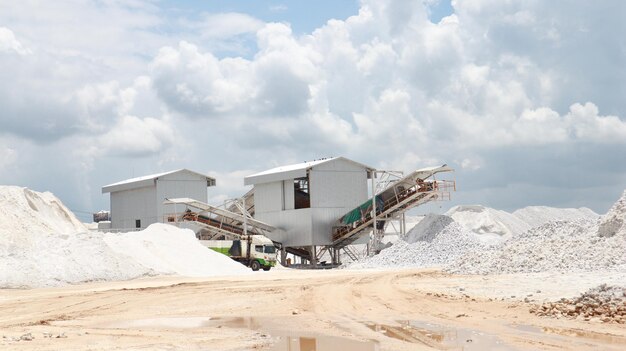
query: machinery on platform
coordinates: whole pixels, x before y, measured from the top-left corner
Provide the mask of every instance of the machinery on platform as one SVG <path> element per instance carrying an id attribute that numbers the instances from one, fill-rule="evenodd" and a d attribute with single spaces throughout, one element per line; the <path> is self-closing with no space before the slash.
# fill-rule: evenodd
<path id="1" fill-rule="evenodd" d="M 280 261 L 284 266 L 294 262 L 286 258 L 289 253 L 300 259 L 298 265 L 302 267 L 333 267 L 341 264 L 341 251 L 356 261 L 357 255 L 350 245 L 367 239 L 367 255 L 377 254 L 383 246 L 382 241 L 387 225 L 395 221 L 400 227 L 398 234 L 406 234 L 405 213 L 411 209 L 432 201 L 449 200 L 456 187 L 455 181 L 438 179 L 439 174 L 454 171 L 446 165 L 418 169 L 406 175 L 397 171 L 381 171 L 342 157 L 338 157 L 279 167 L 246 177 L 245 184 L 254 186 L 242 198 L 228 202 L 219 207 L 188 198 L 165 199 L 164 205 L 174 205 L 173 212 L 165 214 L 164 222 L 190 228 L 205 245 L 226 254 L 255 269 L 269 269 L 276 260 L 276 252 L 269 243 L 273 243 L 280 253 Z M 367 184 L 371 179 L 371 189 Z"/>
<path id="2" fill-rule="evenodd" d="M 165 222 L 192 229 L 202 244 L 210 249 L 226 255 L 256 271 L 260 269 L 269 270 L 276 265 L 276 248 L 273 241 L 264 235 L 277 229 L 254 219 L 245 210 L 245 201 L 233 202 L 230 207 L 231 211 L 188 198 L 165 199 L 164 205 L 174 205 L 174 212 L 166 214 Z M 176 207 L 185 207 L 182 211 L 178 212 Z"/>

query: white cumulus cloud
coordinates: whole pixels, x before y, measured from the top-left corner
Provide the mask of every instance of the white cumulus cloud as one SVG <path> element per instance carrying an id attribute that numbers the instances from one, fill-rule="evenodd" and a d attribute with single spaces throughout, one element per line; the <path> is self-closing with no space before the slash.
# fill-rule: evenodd
<path id="1" fill-rule="evenodd" d="M 136 157 L 157 153 L 166 149 L 174 143 L 175 136 L 171 126 L 164 121 L 149 117 L 145 118 L 141 118 L 134 116 L 122 116 L 110 130 L 99 138 L 100 145 L 105 153 L 109 154 Z"/>
<path id="2" fill-rule="evenodd" d="M 5 27 L 0 27 L 0 52 L 13 52 L 18 54 L 23 55 L 31 53 L 31 51 L 23 46 L 17 39 L 14 34 L 11 30 Z"/>

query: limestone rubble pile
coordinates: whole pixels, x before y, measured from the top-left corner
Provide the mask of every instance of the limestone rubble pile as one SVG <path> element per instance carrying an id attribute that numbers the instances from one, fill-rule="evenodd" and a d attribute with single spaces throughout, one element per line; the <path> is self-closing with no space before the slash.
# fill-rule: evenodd
<path id="1" fill-rule="evenodd" d="M 530 312 L 540 316 L 559 318 L 576 319 L 588 321 L 598 321 L 606 323 L 613 323 L 626 324 L 626 287 L 610 286 L 604 284 L 589 290 L 578 297 L 570 299 L 564 298 L 555 302 L 547 302 L 530 308 Z"/>
<path id="2" fill-rule="evenodd" d="M 602 237 L 610 237 L 617 236 L 626 237 L 626 192 L 625 190 L 621 197 L 601 219 L 599 224 L 598 235 Z"/>
<path id="3" fill-rule="evenodd" d="M 523 220 L 508 212 L 479 205 L 460 205 L 452 208 L 445 215 L 450 216 L 456 222 L 466 229 L 480 235 L 489 235 L 508 239 L 529 229 L 534 225 Z"/>
<path id="4" fill-rule="evenodd" d="M 622 270 L 626 265 L 626 239 L 620 236 L 602 237 L 597 234 L 598 226 L 597 222 L 584 219 L 573 221 L 554 221 L 532 229 L 503 243 L 502 245 L 484 250 L 470 252 L 449 265 L 446 270 L 453 273 L 466 274 L 498 274 L 548 272 L 563 272 L 613 270 Z"/>
<path id="5" fill-rule="evenodd" d="M 442 215 L 429 214 L 407 234 L 405 240 L 399 240 L 390 247 L 384 249 L 377 255 L 360 260 L 349 265 L 350 269 L 373 268 L 385 268 L 400 267 L 404 268 L 415 267 L 436 267 L 445 265 L 453 261 L 469 251 L 479 251 L 489 246 L 479 239 L 477 235 L 463 228 L 448 216 Z"/>

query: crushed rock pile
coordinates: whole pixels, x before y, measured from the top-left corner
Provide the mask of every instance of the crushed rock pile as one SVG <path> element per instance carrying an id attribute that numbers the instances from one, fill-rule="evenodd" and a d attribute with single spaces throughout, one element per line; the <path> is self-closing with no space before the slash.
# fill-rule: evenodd
<path id="1" fill-rule="evenodd" d="M 532 229 L 507 241 L 499 246 L 469 253 L 447 266 L 446 270 L 453 273 L 468 274 L 497 274 L 543 272 L 557 272 L 590 271 L 612 269 L 623 269 L 626 265 L 626 242 L 623 237 L 600 237 L 597 233 L 597 222 L 583 219 L 575 221 L 554 221 Z"/>
<path id="2" fill-rule="evenodd" d="M 510 213 L 479 205 L 460 205 L 452 208 L 445 214 L 449 216 L 466 229 L 481 235 L 489 235 L 501 237 L 506 239 L 519 234 L 531 228 L 534 224 L 530 224 Z"/>
<path id="3" fill-rule="evenodd" d="M 547 302 L 530 308 L 530 312 L 540 316 L 545 316 L 559 318 L 577 319 L 586 321 L 595 320 L 607 323 L 613 323 L 626 324 L 626 287 L 610 286 L 603 284 L 584 293 L 580 296 L 572 299 L 568 299 L 564 298 L 556 302 Z"/>
<path id="4" fill-rule="evenodd" d="M 556 220 L 566 220 L 568 221 L 582 219 L 597 220 L 600 216 L 588 208 L 556 208 L 544 206 L 530 206 L 517 210 L 512 213 L 487 207 L 480 205 L 459 205 L 452 208 L 445 213 L 466 229 L 486 237 L 496 237 L 507 240 L 528 230 Z"/>
<path id="5" fill-rule="evenodd" d="M 0 268 L 0 288 L 25 288 L 63 285 L 82 282 L 106 280 L 124 280 L 151 275 L 166 275 L 209 276 L 246 274 L 250 271 L 242 265 L 201 245 L 191 230 L 185 230 L 163 224 L 153 224 L 141 232 L 123 233 L 100 233 L 87 231 L 83 224 L 51 193 L 41 193 L 20 187 L 10 186 L 0 186 Z"/>
<path id="6" fill-rule="evenodd" d="M 407 243 L 414 243 L 418 241 L 423 241 L 430 242 L 437 237 L 438 234 L 454 221 L 451 217 L 432 214 L 430 214 L 417 223 L 406 235 L 404 239 Z"/>
<path id="7" fill-rule="evenodd" d="M 533 227 L 537 227 L 556 220 L 569 221 L 581 219 L 596 220 L 600 217 L 597 213 L 588 208 L 583 207 L 579 208 L 557 208 L 545 206 L 529 206 L 515 211 L 511 214 L 529 225 L 529 229 Z"/>
<path id="8" fill-rule="evenodd" d="M 381 268 L 400 267 L 404 268 L 415 267 L 432 267 L 445 265 L 471 250 L 476 250 L 486 247 L 474 234 L 466 230 L 448 216 L 442 215 L 430 214 L 425 217 L 423 221 L 406 234 L 406 240 L 399 240 L 392 246 L 383 250 L 377 256 L 369 257 L 353 263 L 348 268 L 352 269 L 369 268 Z"/>
<path id="9" fill-rule="evenodd" d="M 510 213 L 476 205 L 453 207 L 445 216 L 429 214 L 403 238 L 376 256 L 363 259 L 351 264 L 349 268 L 412 267 L 441 266 L 448 272 L 462 274 L 495 274 L 552 272 L 609 271 L 626 272 L 626 192 L 605 216 L 601 217 L 588 208 L 555 208 L 540 206 L 527 207 Z"/>
<path id="10" fill-rule="evenodd" d="M 619 236 L 626 237 L 626 192 L 625 190 L 621 197 L 603 217 L 601 218 L 598 230 L 598 235 L 602 237 L 608 237 Z"/>

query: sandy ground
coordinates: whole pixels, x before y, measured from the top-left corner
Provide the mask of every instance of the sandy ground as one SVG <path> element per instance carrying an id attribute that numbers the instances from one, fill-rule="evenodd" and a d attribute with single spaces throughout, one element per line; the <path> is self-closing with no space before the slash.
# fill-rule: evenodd
<path id="1" fill-rule="evenodd" d="M 92 283 L 61 288 L 22 290 L 0 290 L 0 350 L 297 350 L 301 351 L 398 350 L 429 350 L 433 349 L 460 350 L 626 350 L 626 327 L 622 325 L 538 317 L 528 312 L 529 304 L 521 300 L 529 295 L 538 302 L 560 295 L 574 295 L 596 283 L 595 279 L 624 280 L 623 274 L 609 274 L 605 277 L 579 275 L 558 275 L 452 276 L 433 270 L 352 270 L 308 271 L 279 270 L 240 277 L 207 279 L 168 277 L 109 283 Z M 35 338 L 29 341 L 17 339 L 29 333 Z"/>

